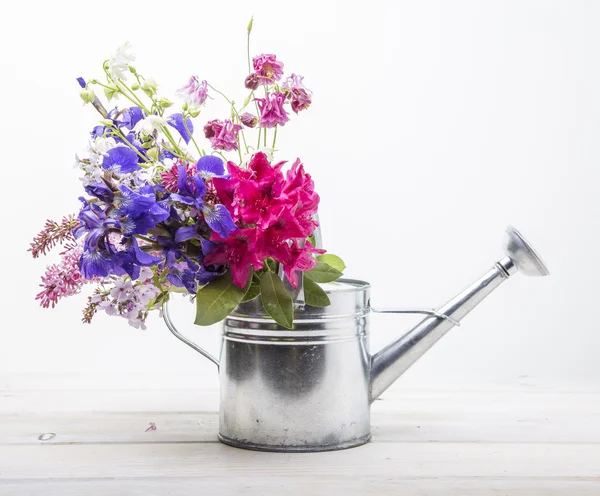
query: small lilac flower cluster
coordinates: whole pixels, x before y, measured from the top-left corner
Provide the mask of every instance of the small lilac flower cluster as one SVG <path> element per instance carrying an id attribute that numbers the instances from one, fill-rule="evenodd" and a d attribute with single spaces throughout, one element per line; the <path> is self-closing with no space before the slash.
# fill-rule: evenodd
<path id="1" fill-rule="evenodd" d="M 295 115 L 311 106 L 313 94 L 303 85 L 303 78 L 293 73 L 284 79 L 283 63 L 271 54 L 260 54 L 247 63 L 252 68 L 243 85 L 250 91 L 240 107 L 206 81 L 194 76 L 175 93 L 182 103 L 176 112 L 170 110 L 175 104 L 160 93 L 157 82 L 138 73 L 126 43 L 103 64 L 104 80 L 78 78 L 81 99 L 102 114 L 99 122 L 91 131 L 88 152 L 78 159 L 84 193 L 78 214 L 59 223 L 49 221 L 43 231 L 35 238 L 30 249 L 35 258 L 55 245 L 67 243 L 59 264 L 48 267 L 38 298 L 43 307 L 55 306 L 60 298 L 78 293 L 87 281 L 98 284 L 84 311 L 83 322 L 89 322 L 98 310 L 125 318 L 133 327 L 144 328 L 149 311 L 160 308 L 173 291 L 196 295 L 215 286 L 225 289 L 214 292 L 222 299 L 211 304 L 211 322 L 199 317 L 196 321 L 209 324 L 225 317 L 246 294 L 270 298 L 260 292 L 261 283 L 277 286 L 276 303 L 286 308 L 271 315 L 280 323 L 289 327 L 293 306 L 278 273 L 284 274 L 295 289 L 303 275 L 309 278 L 317 263 L 328 264 L 322 257 L 325 251 L 312 245 L 319 200 L 313 181 L 298 158 L 284 174 L 285 161 L 273 162 L 278 128 L 290 120 L 289 107 Z M 202 112 L 210 93 L 224 97 L 230 118 L 209 120 L 202 129 L 211 148 L 204 149 L 194 135 L 194 121 Z M 329 300 L 315 283 L 306 302 L 321 306 Z M 100 89 L 109 103 L 116 98 L 126 102 L 109 110 L 97 93 Z M 342 274 L 331 266 L 327 273 L 336 277 Z M 267 148 L 267 133 L 271 132 L 271 148 Z M 245 135 L 254 129 L 256 141 Z M 265 96 L 254 95 L 261 88 Z M 318 282 L 325 282 L 321 270 Z M 247 108 L 254 105 L 256 114 Z"/>
<path id="2" fill-rule="evenodd" d="M 140 272 L 138 279 L 134 281 L 125 279 L 116 279 L 113 284 L 112 288 L 97 292 L 91 297 L 89 301 L 93 306 L 105 311 L 107 315 L 116 316 L 120 316 L 127 319 L 130 326 L 137 328 L 146 329 L 145 321 L 148 314 L 148 308 L 151 303 L 158 295 L 161 291 L 153 283 L 154 272 L 145 266 Z"/>

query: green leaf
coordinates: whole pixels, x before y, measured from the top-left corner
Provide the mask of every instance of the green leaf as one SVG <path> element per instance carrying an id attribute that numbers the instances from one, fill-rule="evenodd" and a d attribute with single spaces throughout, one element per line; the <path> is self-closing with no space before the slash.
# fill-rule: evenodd
<path id="1" fill-rule="evenodd" d="M 314 307 L 325 307 L 330 305 L 331 303 L 327 295 L 323 289 L 315 282 L 308 278 L 304 278 L 304 291 L 305 301 L 307 305 Z"/>
<path id="2" fill-rule="evenodd" d="M 329 265 L 335 269 L 343 273 L 346 267 L 342 259 L 336 255 L 330 254 L 324 254 L 316 257 L 317 261 L 325 263 Z"/>
<path id="3" fill-rule="evenodd" d="M 253 281 L 252 282 L 242 300 L 242 303 L 250 301 L 255 298 L 260 294 L 260 284 Z"/>
<path id="4" fill-rule="evenodd" d="M 241 288 L 233 284 L 232 279 L 231 270 L 225 274 L 215 279 L 197 291 L 196 300 L 196 314 L 195 325 L 206 326 L 211 325 L 222 320 L 230 314 L 242 300 L 249 287 Z"/>
<path id="5" fill-rule="evenodd" d="M 311 279 L 316 282 L 321 283 L 331 282 L 336 280 L 342 276 L 342 272 L 331 266 L 327 263 L 323 262 L 318 262 L 316 266 L 312 270 L 305 272 L 305 276 Z"/>
<path id="6" fill-rule="evenodd" d="M 261 275 L 260 288 L 262 302 L 265 309 L 270 316 L 279 324 L 286 328 L 293 329 L 293 302 L 291 297 L 285 288 L 283 283 L 279 276 L 272 272 L 266 272 Z"/>

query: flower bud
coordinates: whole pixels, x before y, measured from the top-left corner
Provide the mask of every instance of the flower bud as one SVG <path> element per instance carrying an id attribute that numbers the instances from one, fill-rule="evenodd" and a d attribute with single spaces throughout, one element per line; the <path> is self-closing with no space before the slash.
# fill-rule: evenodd
<path id="1" fill-rule="evenodd" d="M 258 122 L 258 118 L 250 113 L 246 112 L 240 116 L 240 120 L 242 124 L 250 128 L 254 128 L 257 124 Z"/>
<path id="2" fill-rule="evenodd" d="M 109 127 L 113 125 L 113 121 L 110 119 L 103 119 L 99 121 L 100 123 L 101 124 L 105 126 L 109 126 Z"/>
<path id="3" fill-rule="evenodd" d="M 258 88 L 260 82 L 258 74 L 252 73 L 245 79 L 245 87 L 251 90 L 254 90 Z"/>
<path id="4" fill-rule="evenodd" d="M 138 83 L 133 83 L 131 86 L 132 90 L 136 91 L 137 90 L 141 87 L 140 86 Z"/>
<path id="5" fill-rule="evenodd" d="M 149 79 L 144 80 L 141 85 L 141 89 L 150 97 L 155 94 L 158 87 L 158 86 L 155 80 L 149 78 Z"/>
<path id="6" fill-rule="evenodd" d="M 146 153 L 149 158 L 154 162 L 158 160 L 158 149 L 155 147 L 151 148 L 146 152 Z"/>
<path id="7" fill-rule="evenodd" d="M 188 111 L 189 115 L 193 118 L 197 117 L 200 113 L 201 112 L 200 108 L 196 107 L 192 107 L 188 109 Z"/>
<path id="8" fill-rule="evenodd" d="M 188 110 L 188 105 L 187 101 L 184 101 L 183 106 L 182 104 L 182 109 L 184 112 Z"/>
<path id="9" fill-rule="evenodd" d="M 252 30 L 253 24 L 253 18 L 252 16 L 248 24 L 247 29 L 247 33 L 249 36 Z"/>
<path id="10" fill-rule="evenodd" d="M 92 103 L 95 99 L 95 94 L 93 90 L 91 89 L 85 89 L 85 88 L 80 90 L 80 96 L 84 102 L 85 103 Z"/>
<path id="11" fill-rule="evenodd" d="M 158 102 L 163 108 L 167 108 L 173 105 L 173 102 L 172 102 L 166 98 L 161 98 Z"/>
<path id="12" fill-rule="evenodd" d="M 203 129 L 206 138 L 209 139 L 215 136 L 214 121 L 211 121 L 205 125 Z"/>

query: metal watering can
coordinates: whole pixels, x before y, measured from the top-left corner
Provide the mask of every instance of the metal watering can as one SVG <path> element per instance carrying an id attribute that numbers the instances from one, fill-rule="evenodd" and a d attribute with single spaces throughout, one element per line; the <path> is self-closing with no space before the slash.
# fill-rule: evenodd
<path id="1" fill-rule="evenodd" d="M 505 257 L 495 263 L 488 272 L 450 301 L 435 311 L 381 309 L 370 305 L 370 283 L 345 278 L 322 286 L 331 300 L 331 306 L 320 308 L 300 305 L 296 310 L 293 330 L 285 329 L 269 318 L 259 298 L 239 305 L 223 322 L 220 361 L 178 332 L 171 321 L 167 304 L 163 308 L 163 318 L 174 335 L 217 365 L 220 376 L 220 402 L 219 439 L 225 444 L 248 449 L 287 452 L 308 452 L 343 449 L 362 445 L 370 440 L 370 404 L 443 336 L 499 285 L 519 271 L 528 276 L 547 276 L 549 272 L 542 260 L 519 232 L 509 225 L 504 240 Z M 427 316 L 406 334 L 373 355 L 369 354 L 370 312 L 393 313 L 423 313 Z"/>

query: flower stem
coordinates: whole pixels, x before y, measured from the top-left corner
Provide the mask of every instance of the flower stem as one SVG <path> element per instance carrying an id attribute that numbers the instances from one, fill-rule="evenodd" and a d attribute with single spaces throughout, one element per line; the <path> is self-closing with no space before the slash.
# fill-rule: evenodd
<path id="1" fill-rule="evenodd" d="M 190 132 L 188 127 L 186 121 L 187 120 L 185 114 L 182 117 L 182 121 L 184 125 L 184 127 L 186 131 L 190 137 L 199 155 L 202 156 L 202 154 L 198 145 L 196 141 L 191 132 Z"/>
<path id="2" fill-rule="evenodd" d="M 274 128 L 274 133 L 272 145 L 272 148 L 274 151 L 276 142 L 278 126 L 276 125 Z"/>

